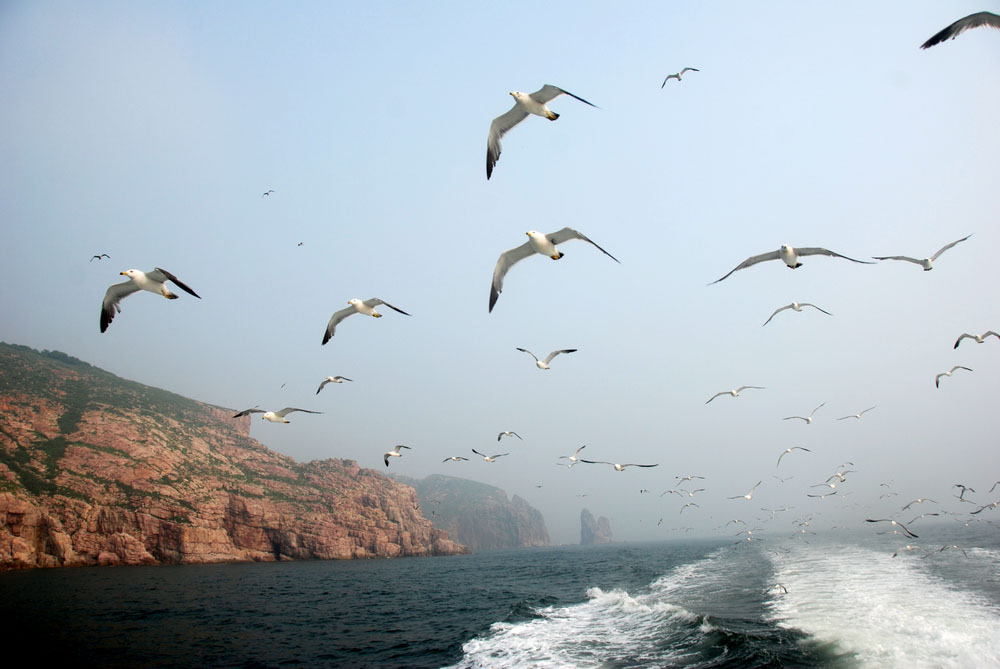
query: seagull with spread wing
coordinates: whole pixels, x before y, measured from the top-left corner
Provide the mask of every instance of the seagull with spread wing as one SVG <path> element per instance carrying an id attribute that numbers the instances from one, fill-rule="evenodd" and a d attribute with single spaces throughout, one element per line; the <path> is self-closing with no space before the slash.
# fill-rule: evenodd
<path id="1" fill-rule="evenodd" d="M 542 370 L 549 370 L 549 364 L 558 354 L 569 354 L 577 351 L 579 349 L 567 349 L 552 351 L 544 360 L 540 360 L 537 356 L 527 349 L 516 347 L 516 350 L 527 353 L 534 358 L 536 367 Z"/>
<path id="2" fill-rule="evenodd" d="M 264 414 L 260 417 L 271 422 L 290 423 L 285 417 L 288 414 L 294 412 L 301 412 L 313 414 L 321 414 L 322 412 L 313 411 L 297 408 L 287 407 L 279 411 L 267 411 L 255 408 L 243 410 L 232 417 L 237 418 L 247 415 L 259 413 Z"/>
<path id="3" fill-rule="evenodd" d="M 933 262 L 946 251 L 953 247 L 957 244 L 970 238 L 972 234 L 947 244 L 941 248 L 929 258 L 918 259 L 905 256 L 896 256 L 872 257 L 877 260 L 888 260 L 888 259 L 905 261 L 919 265 L 926 271 L 933 269 Z"/>
<path id="4" fill-rule="evenodd" d="M 990 12 L 982 11 L 970 15 L 956 21 L 934 35 L 921 45 L 920 49 L 926 49 L 945 41 L 956 38 L 960 34 L 969 29 L 985 26 L 996 28 L 1000 28 L 1000 16 Z"/>
<path id="5" fill-rule="evenodd" d="M 781 307 L 774 311 L 761 327 L 766 326 L 773 318 L 774 316 L 783 311 L 788 309 L 792 309 L 797 312 L 801 312 L 803 307 L 811 307 L 819 311 L 828 315 L 832 315 L 832 314 L 813 304 L 809 303 L 804 303 L 792 302 L 791 304 Z"/>
<path id="6" fill-rule="evenodd" d="M 374 307 L 381 305 L 386 306 L 401 314 L 409 316 L 410 314 L 378 298 L 372 298 L 363 301 L 355 298 L 348 301 L 349 307 L 338 311 L 333 314 L 328 324 L 323 337 L 322 344 L 326 344 L 334 335 L 335 328 L 342 321 L 348 317 L 358 313 L 371 316 L 375 318 L 381 318 L 382 314 L 375 311 Z"/>
<path id="7" fill-rule="evenodd" d="M 580 462 L 591 464 L 605 464 L 610 465 L 617 471 L 622 472 L 628 467 L 638 467 L 649 468 L 658 466 L 658 464 L 643 464 L 627 463 L 623 464 L 604 461 L 591 461 L 580 458 Z"/>
<path id="8" fill-rule="evenodd" d="M 707 285 L 711 285 L 722 281 L 737 271 L 747 268 L 762 262 L 781 259 L 789 269 L 795 269 L 803 265 L 798 260 L 801 256 L 818 255 L 825 255 L 844 259 L 861 264 L 875 264 L 870 262 L 857 260 L 820 247 L 793 247 L 784 243 L 778 250 L 750 257 L 741 263 L 721 278 Z"/>
<path id="9" fill-rule="evenodd" d="M 661 89 L 663 89 L 667 81 L 671 79 L 675 79 L 679 82 L 681 81 L 684 74 L 689 71 L 700 71 L 699 69 L 690 67 L 684 67 L 682 70 L 676 73 L 668 75 L 666 77 L 661 85 Z"/>
<path id="10" fill-rule="evenodd" d="M 1000 339 L 1000 334 L 993 331 L 988 331 L 980 335 L 965 333 L 959 336 L 952 348 L 957 349 L 962 340 L 966 338 L 972 339 L 977 343 L 982 344 L 988 336 L 994 336 Z"/>
<path id="11" fill-rule="evenodd" d="M 316 392 L 317 395 L 327 384 L 331 383 L 335 383 L 339 384 L 345 381 L 352 382 L 352 379 L 338 375 L 336 376 L 329 376 L 324 379 L 321 383 Z"/>
<path id="12" fill-rule="evenodd" d="M 100 319 L 100 332 L 105 332 L 117 313 L 121 312 L 120 303 L 122 299 L 141 290 L 159 294 L 168 299 L 173 300 L 179 297 L 170 291 L 165 284 L 170 281 L 187 293 L 201 299 L 192 289 L 182 282 L 173 274 L 161 268 L 156 268 L 152 271 L 146 273 L 136 269 L 130 269 L 119 273 L 125 276 L 130 280 L 120 283 L 111 285 L 107 290 L 103 300 Z"/>
<path id="13" fill-rule="evenodd" d="M 719 392 L 714 395 L 708 400 L 704 403 L 709 403 L 719 396 L 728 395 L 734 397 L 738 397 L 740 393 L 744 390 L 749 389 L 764 389 L 763 387 L 751 386 L 746 385 L 732 390 Z"/>

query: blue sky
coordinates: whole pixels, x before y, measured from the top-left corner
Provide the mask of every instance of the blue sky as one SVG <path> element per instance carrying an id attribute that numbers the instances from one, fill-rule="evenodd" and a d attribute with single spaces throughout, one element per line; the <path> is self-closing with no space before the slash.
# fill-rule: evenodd
<path id="1" fill-rule="evenodd" d="M 499 485 L 542 509 L 555 541 L 577 541 L 580 505 L 611 518 L 618 538 L 657 538 L 684 524 L 706 533 L 732 517 L 755 518 L 762 507 L 786 505 L 853 525 L 869 513 L 892 514 L 877 485 L 891 480 L 902 498 L 947 496 L 953 482 L 986 488 L 1000 476 L 992 395 L 1000 377 L 1000 343 L 952 345 L 960 333 L 1000 329 L 995 263 L 1000 41 L 995 31 L 979 28 L 925 52 L 918 47 L 927 37 L 982 4 L 926 2 L 641 3 L 601 6 L 573 3 L 4 3 L 0 8 L 0 188 L 7 253 L 0 270 L 1 339 L 69 353 L 125 377 L 229 408 L 302 406 L 325 414 L 293 416 L 290 426 L 254 421 L 253 437 L 299 460 L 342 456 L 384 471 L 380 455 L 398 442 L 413 448 L 390 469 L 413 477 L 442 472 Z M 559 263 L 535 256 L 512 268 L 494 313 L 487 313 L 489 281 L 499 253 L 522 243 L 529 228 L 549 232 L 566 226 L 580 230 L 620 260 L 620 266 L 582 242 L 566 243 Z M 485 143 L 490 121 L 511 107 L 510 90 L 534 91 L 548 82 L 593 102 L 598 110 L 563 96 L 552 103 L 558 122 L 531 117 L 507 135 L 491 181 L 485 179 Z M 147 294 L 130 297 L 106 334 L 98 331 L 100 301 L 121 270 L 168 268 L 203 296 L 168 302 Z M 707 287 L 748 256 L 791 245 L 822 246 L 858 259 L 899 254 L 923 257 L 972 232 L 929 272 L 899 261 L 864 266 L 825 257 L 806 258 L 796 272 L 768 262 Z M 348 319 L 327 346 L 319 345 L 326 321 L 351 298 L 381 297 L 413 315 Z M 677 497 L 655 497 L 687 473 L 708 476 L 700 507 L 679 515 Z M 818 501 L 804 496 L 848 459 L 856 464 L 842 497 Z M 583 443 L 592 459 L 661 464 L 645 470 L 553 465 Z M 542 372 L 516 349 L 579 348 Z M 493 464 L 440 462 L 471 450 L 512 453 Z M 771 311 L 794 300 L 812 302 L 835 314 L 783 312 L 762 329 Z M 703 404 L 713 393 L 748 383 L 767 390 Z M 934 375 L 956 363 L 976 370 L 933 386 Z M 765 481 L 746 508 L 723 498 L 743 493 L 758 480 Z M 343 374 L 356 382 L 314 391 L 327 374 Z M 659 88 L 664 76 L 687 65 L 702 70 Z M 805 413 L 825 401 L 812 426 L 780 418 Z M 787 456 L 773 479 L 780 450 L 797 445 L 813 450 Z M 495 443 L 497 431 L 519 431 L 525 441 Z M 862 421 L 833 419 L 875 405 Z"/>

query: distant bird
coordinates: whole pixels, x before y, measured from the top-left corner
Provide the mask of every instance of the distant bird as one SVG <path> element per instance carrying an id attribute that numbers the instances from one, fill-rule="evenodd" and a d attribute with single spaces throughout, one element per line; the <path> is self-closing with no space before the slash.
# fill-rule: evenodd
<path id="1" fill-rule="evenodd" d="M 301 412 L 313 414 L 321 414 L 322 412 L 313 411 L 297 408 L 287 407 L 277 412 L 271 411 L 265 411 L 261 409 L 254 408 L 244 410 L 234 415 L 233 418 L 237 418 L 246 415 L 259 413 L 263 414 L 261 418 L 270 422 L 283 423 L 290 423 L 285 418 L 286 415 L 293 412 Z"/>
<path id="2" fill-rule="evenodd" d="M 968 371 L 973 371 L 972 369 L 964 366 L 957 365 L 952 367 L 949 371 L 937 374 L 935 377 L 935 387 L 939 389 L 939 384 L 940 378 L 946 376 L 951 377 L 954 371 L 960 369 Z"/>
<path id="3" fill-rule="evenodd" d="M 273 189 L 270 189 L 262 193 L 262 198 L 266 197 L 275 192 Z"/>
<path id="4" fill-rule="evenodd" d="M 527 353 L 534 358 L 536 367 L 542 370 L 549 370 L 549 364 L 558 354 L 568 354 L 576 351 L 579 349 L 566 349 L 553 351 L 543 360 L 541 360 L 531 352 L 525 349 L 516 346 L 516 350 Z"/>
<path id="5" fill-rule="evenodd" d="M 504 453 L 493 455 L 487 455 L 479 452 L 472 448 L 472 452 L 482 457 L 487 463 L 494 463 L 495 459 L 503 456 L 509 455 L 509 453 Z"/>
<path id="6" fill-rule="evenodd" d="M 381 305 L 386 306 L 401 314 L 409 316 L 410 314 L 378 298 L 372 298 L 362 301 L 356 298 L 347 301 L 350 307 L 338 311 L 333 314 L 327 326 L 323 337 L 322 344 L 326 344 L 334 335 L 335 328 L 342 321 L 348 317 L 358 313 L 371 316 L 375 318 L 381 318 L 383 315 L 376 312 L 374 307 Z"/>
<path id="7" fill-rule="evenodd" d="M 888 259 L 906 261 L 922 266 L 925 271 L 930 271 L 933 267 L 933 262 L 944 252 L 959 243 L 968 239 L 973 235 L 969 235 L 945 245 L 929 258 L 917 259 L 905 256 L 872 257 L 877 260 L 886 260 Z"/>
<path id="8" fill-rule="evenodd" d="M 330 376 L 326 377 L 326 379 L 322 381 L 316 392 L 317 395 L 328 383 L 336 383 L 340 384 L 344 381 L 352 382 L 352 379 L 338 375 L 336 376 Z"/>
<path id="9" fill-rule="evenodd" d="M 928 516 L 940 516 L 940 513 L 933 512 L 929 512 L 920 515 L 908 521 L 908 524 L 912 524 L 918 520 Z"/>
<path id="10" fill-rule="evenodd" d="M 927 502 L 937 503 L 935 500 L 926 498 L 919 498 L 906 504 L 901 510 L 905 510 L 909 509 L 912 505 Z"/>
<path id="11" fill-rule="evenodd" d="M 698 479 L 703 480 L 706 478 L 702 476 L 692 475 L 691 476 L 679 477 L 674 478 L 680 483 L 687 481 L 691 481 L 694 479 Z"/>
<path id="12" fill-rule="evenodd" d="M 946 550 L 960 550 L 967 559 L 968 555 L 964 549 L 959 546 L 955 545 L 944 545 L 936 551 L 932 552 L 927 552 L 924 558 L 928 557 L 934 553 L 938 553 L 942 552 Z"/>
<path id="13" fill-rule="evenodd" d="M 468 458 L 467 458 L 460 456 L 452 456 L 444 459 L 442 462 L 455 461 L 455 462 L 462 461 L 468 461 Z"/>
<path id="14" fill-rule="evenodd" d="M 724 276 L 708 285 L 720 282 L 736 272 L 762 262 L 781 259 L 790 269 L 796 269 L 802 265 L 797 259 L 802 256 L 819 255 L 824 255 L 841 258 L 862 264 L 875 264 L 867 261 L 856 260 L 821 247 L 815 247 L 795 248 L 784 243 L 778 250 L 750 257 L 741 263 Z"/>
<path id="15" fill-rule="evenodd" d="M 899 549 L 891 555 L 894 559 L 897 555 L 905 551 L 922 550 L 927 554 L 927 551 L 917 546 L 909 545 L 905 545 L 903 548 Z"/>
<path id="16" fill-rule="evenodd" d="M 612 466 L 617 471 L 621 472 L 625 470 L 625 468 L 634 466 L 637 467 L 642 467 L 646 468 L 659 466 L 656 464 L 640 464 L 630 463 L 622 464 L 605 461 L 591 461 L 580 458 L 580 462 L 591 464 L 607 464 Z"/>
<path id="17" fill-rule="evenodd" d="M 514 264 L 534 254 L 539 254 L 547 256 L 555 260 L 562 258 L 564 254 L 556 249 L 557 245 L 575 239 L 584 241 L 592 245 L 613 260 L 620 264 L 617 259 L 590 239 L 578 231 L 567 226 L 557 231 L 545 234 L 532 230 L 525 233 L 528 237 L 528 241 L 521 245 L 501 253 L 496 264 L 491 283 L 489 307 L 491 313 L 502 291 L 505 275 Z"/>
<path id="18" fill-rule="evenodd" d="M 986 11 L 982 11 L 970 15 L 956 21 L 934 35 L 921 45 L 920 49 L 925 49 L 956 37 L 968 29 L 986 26 L 996 28 L 1000 28 L 1000 16 Z"/>
<path id="19" fill-rule="evenodd" d="M 751 488 L 748 493 L 742 496 L 736 496 L 726 498 L 728 499 L 739 499 L 741 498 L 749 501 L 752 500 L 752 496 L 755 490 L 763 481 L 759 481 Z"/>
<path id="20" fill-rule="evenodd" d="M 166 281 L 171 281 L 180 288 L 191 295 L 200 298 L 192 289 L 182 282 L 173 274 L 161 268 L 156 268 L 152 271 L 146 273 L 136 269 L 130 269 L 119 273 L 129 278 L 126 282 L 111 285 L 107 290 L 103 300 L 100 319 L 100 332 L 105 332 L 117 313 L 121 312 L 120 303 L 122 299 L 141 290 L 144 290 L 161 295 L 168 299 L 173 300 L 179 298 L 165 286 Z"/>
<path id="21" fill-rule="evenodd" d="M 825 401 L 819 405 L 811 412 L 809 416 L 805 417 L 799 416 L 791 416 L 783 418 L 781 420 L 799 419 L 803 420 L 807 424 L 811 424 L 814 415 L 816 411 L 825 405 Z"/>
<path id="22" fill-rule="evenodd" d="M 784 450 L 779 456 L 776 466 L 780 465 L 781 459 L 786 455 L 790 453 L 794 450 L 802 450 L 808 452 L 812 450 L 804 447 L 791 447 Z"/>
<path id="23" fill-rule="evenodd" d="M 964 500 L 964 494 L 967 492 L 977 492 L 970 487 L 966 486 L 962 484 L 954 484 L 952 488 L 956 487 L 961 488 L 961 492 L 957 499 Z"/>
<path id="24" fill-rule="evenodd" d="M 918 536 L 906 528 L 903 524 L 891 519 L 866 519 L 866 522 L 874 523 L 879 522 L 890 522 L 893 526 L 897 526 L 903 530 L 907 535 L 913 538 L 919 538 Z"/>
<path id="25" fill-rule="evenodd" d="M 803 303 L 793 302 L 774 311 L 761 327 L 766 326 L 773 318 L 776 315 L 782 311 L 789 309 L 792 309 L 797 312 L 802 311 L 802 307 L 811 307 L 828 315 L 832 315 L 831 313 L 826 311 L 811 303 Z"/>
<path id="26" fill-rule="evenodd" d="M 998 486 L 1000 486 L 1000 481 L 996 481 L 991 487 L 988 492 L 991 493 L 992 493 L 994 489 Z"/>
<path id="27" fill-rule="evenodd" d="M 571 463 L 566 467 L 571 467 L 576 464 L 580 461 L 578 457 L 580 451 L 586 447 L 586 445 L 583 445 L 576 450 L 573 455 L 567 456 L 559 456 L 559 459 L 568 459 Z"/>
<path id="28" fill-rule="evenodd" d="M 102 258 L 106 258 L 110 259 L 109 255 L 105 253 L 100 253 L 102 254 L 92 256 L 92 257 L 89 262 L 93 262 L 94 259 L 101 260 Z"/>
<path id="29" fill-rule="evenodd" d="M 689 71 L 701 71 L 696 68 L 688 67 L 684 67 L 682 70 L 676 73 L 668 75 L 666 77 L 661 85 L 661 89 L 663 89 L 667 81 L 671 79 L 676 79 L 679 83 L 682 79 L 682 76 Z"/>
<path id="30" fill-rule="evenodd" d="M 772 589 L 780 589 L 781 594 L 787 594 L 788 592 L 787 588 L 783 585 L 779 583 L 772 586 Z"/>
<path id="31" fill-rule="evenodd" d="M 681 507 L 680 512 L 678 512 L 682 514 L 684 510 L 685 509 L 689 507 L 695 507 L 700 508 L 700 505 L 697 504 L 692 502 L 693 503 L 688 503 Z"/>
<path id="32" fill-rule="evenodd" d="M 975 511 L 970 512 L 971 515 L 975 515 L 979 513 L 988 508 L 996 509 L 1000 506 L 1000 502 L 995 501 L 991 503 L 984 505 Z"/>
<path id="33" fill-rule="evenodd" d="M 401 454 L 400 449 L 404 449 L 413 450 L 409 447 L 401 444 L 395 446 L 393 450 L 386 452 L 383 456 L 386 468 L 389 466 L 389 457 L 402 457 L 402 452 Z"/>
<path id="34" fill-rule="evenodd" d="M 815 494 L 807 494 L 807 497 L 824 499 L 829 496 L 836 495 L 838 491 L 834 491 L 817 495 Z"/>
<path id="35" fill-rule="evenodd" d="M 849 415 L 838 418 L 835 420 L 842 420 L 850 418 L 860 419 L 866 413 L 874 409 L 878 405 L 876 405 L 862 411 L 856 414 Z"/>
<path id="36" fill-rule="evenodd" d="M 953 348 L 957 349 L 961 341 L 966 338 L 972 339 L 976 341 L 976 343 L 982 344 L 988 336 L 994 336 L 1000 339 L 1000 334 L 993 331 L 988 331 L 980 335 L 975 335 L 967 333 L 963 333 L 956 341 Z"/>
<path id="37" fill-rule="evenodd" d="M 487 179 L 489 179 L 501 153 L 501 138 L 510 130 L 521 122 L 531 114 L 544 117 L 551 121 L 555 121 L 560 116 L 547 108 L 547 103 L 559 96 L 565 94 L 595 108 L 596 106 L 584 99 L 555 86 L 547 85 L 531 94 L 515 91 L 509 93 L 515 100 L 514 106 L 504 114 L 493 119 L 488 136 L 486 164 Z"/>
<path id="38" fill-rule="evenodd" d="M 728 391 L 724 391 L 714 394 L 710 399 L 705 402 L 705 404 L 709 403 L 719 396 L 725 395 L 729 395 L 733 397 L 737 397 L 742 390 L 751 389 L 766 389 L 762 387 L 752 386 L 742 386 L 736 389 Z"/>
<path id="39" fill-rule="evenodd" d="M 499 442 L 503 436 L 512 437 L 516 437 L 521 440 L 524 440 L 516 432 L 510 431 L 503 431 L 498 434 L 497 441 Z"/>

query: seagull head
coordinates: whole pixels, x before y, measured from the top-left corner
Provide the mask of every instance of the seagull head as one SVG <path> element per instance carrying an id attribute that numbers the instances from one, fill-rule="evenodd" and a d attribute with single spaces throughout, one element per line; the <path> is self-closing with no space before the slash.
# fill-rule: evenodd
<path id="1" fill-rule="evenodd" d="M 348 304 L 352 306 L 357 307 L 361 304 L 361 300 L 357 299 L 358 298 L 354 298 L 350 300 L 349 299 Z"/>
<path id="2" fill-rule="evenodd" d="M 141 271 L 136 269 L 131 269 L 120 272 L 120 274 L 129 277 L 130 279 L 137 280 L 141 276 L 145 274 Z"/>

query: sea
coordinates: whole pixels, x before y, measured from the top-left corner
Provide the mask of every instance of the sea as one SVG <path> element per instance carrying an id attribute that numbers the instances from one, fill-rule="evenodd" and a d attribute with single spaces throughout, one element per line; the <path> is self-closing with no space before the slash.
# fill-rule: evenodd
<path id="1" fill-rule="evenodd" d="M 51 569 L 0 573 L 0 612 L 10 659 L 19 647 L 40 663 L 71 662 L 74 667 L 638 667 L 1000 667 L 1000 527 L 980 522 L 969 528 L 955 523 L 922 528 L 919 540 L 874 531 L 889 529 L 881 524 L 850 531 L 768 537 L 766 532 L 722 538 L 496 551 L 451 557 L 170 566 Z"/>

